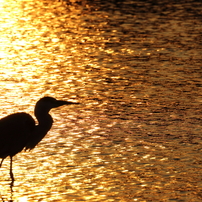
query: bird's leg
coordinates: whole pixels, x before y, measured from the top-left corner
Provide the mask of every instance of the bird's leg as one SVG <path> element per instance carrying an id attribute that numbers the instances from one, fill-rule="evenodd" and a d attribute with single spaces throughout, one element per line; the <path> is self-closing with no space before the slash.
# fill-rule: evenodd
<path id="1" fill-rule="evenodd" d="M 14 176 L 12 170 L 12 156 L 10 156 L 10 176 L 13 184 L 14 180 Z"/>
<path id="2" fill-rule="evenodd" d="M 0 164 L 0 168 L 1 167 L 4 160 L 4 159 L 3 157 Z"/>

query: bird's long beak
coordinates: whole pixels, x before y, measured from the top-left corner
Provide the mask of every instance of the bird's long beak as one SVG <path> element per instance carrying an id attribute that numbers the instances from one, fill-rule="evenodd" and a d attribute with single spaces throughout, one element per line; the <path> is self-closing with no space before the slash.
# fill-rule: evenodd
<path id="1" fill-rule="evenodd" d="M 57 105 L 58 107 L 64 105 L 78 104 L 79 104 L 81 103 L 67 101 L 59 100 L 57 100 Z"/>

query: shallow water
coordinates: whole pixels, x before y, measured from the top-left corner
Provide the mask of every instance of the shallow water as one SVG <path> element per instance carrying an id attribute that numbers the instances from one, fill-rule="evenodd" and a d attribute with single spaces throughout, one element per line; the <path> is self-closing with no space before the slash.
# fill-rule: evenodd
<path id="1" fill-rule="evenodd" d="M 201 178 L 202 174 L 201 155 L 202 144 L 201 107 L 202 102 L 201 91 L 202 82 L 201 55 L 202 26 L 201 22 L 202 4 L 198 1 L 182 1 L 178 3 L 174 1 L 162 1 L 158 4 L 153 1 L 84 1 L 59 1 L 1 1 L 0 24 L 1 35 L 0 48 L 0 81 L 1 93 L 0 97 L 1 111 L 1 117 L 19 111 L 25 111 L 32 114 L 35 102 L 41 97 L 47 95 L 66 100 L 75 100 L 83 103 L 78 106 L 64 106 L 51 112 L 55 122 L 53 128 L 43 140 L 33 151 L 20 153 L 14 159 L 14 172 L 16 180 L 11 191 L 9 175 L 9 159 L 4 162 L 0 174 L 0 192 L 2 200 L 25 201 L 98 201 L 116 202 L 143 201 L 202 201 L 202 187 Z"/>

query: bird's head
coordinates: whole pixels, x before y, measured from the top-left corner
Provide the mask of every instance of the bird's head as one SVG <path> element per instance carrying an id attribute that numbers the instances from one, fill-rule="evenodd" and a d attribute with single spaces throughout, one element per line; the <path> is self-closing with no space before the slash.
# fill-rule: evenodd
<path id="1" fill-rule="evenodd" d="M 36 104 L 35 109 L 35 113 L 40 111 L 41 112 L 49 112 L 52 108 L 56 108 L 61 106 L 64 105 L 78 104 L 80 103 L 66 101 L 60 100 L 58 100 L 52 97 L 44 97 L 40 99 Z"/>

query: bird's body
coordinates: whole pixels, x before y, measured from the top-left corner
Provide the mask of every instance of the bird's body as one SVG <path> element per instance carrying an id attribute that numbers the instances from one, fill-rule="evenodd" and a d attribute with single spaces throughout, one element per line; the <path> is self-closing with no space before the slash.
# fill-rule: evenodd
<path id="1" fill-rule="evenodd" d="M 64 105 L 73 104 L 79 104 L 77 103 L 69 102 L 65 101 L 57 100 L 51 97 L 44 97 L 39 100 L 36 104 L 34 112 L 38 122 L 38 125 L 36 125 L 34 120 L 31 115 L 23 112 L 19 113 L 12 114 L 0 119 L 0 157 L 1 159 L 0 168 L 3 162 L 6 157 L 10 156 L 11 160 L 10 169 L 10 175 L 13 183 L 14 179 L 12 169 L 12 157 L 23 150 L 33 149 L 43 138 L 47 133 L 50 129 L 53 123 L 53 120 L 49 113 L 50 109 Z"/>
<path id="2" fill-rule="evenodd" d="M 9 115 L 5 117 L 0 120 L 0 158 L 4 159 L 8 156 L 13 156 L 22 151 L 25 146 L 28 142 L 30 138 L 35 127 L 35 121 L 29 114 L 21 112 L 23 113 L 17 113 Z"/>

